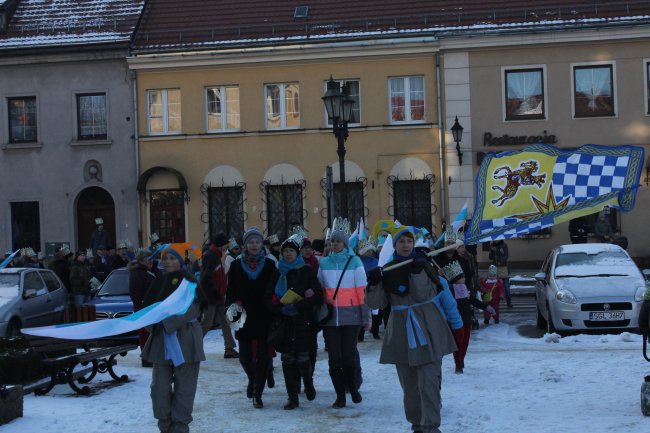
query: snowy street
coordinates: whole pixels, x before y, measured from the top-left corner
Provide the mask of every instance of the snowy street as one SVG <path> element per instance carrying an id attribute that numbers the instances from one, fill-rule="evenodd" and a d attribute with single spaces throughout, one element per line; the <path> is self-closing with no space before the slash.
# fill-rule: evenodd
<path id="1" fill-rule="evenodd" d="M 587 432 L 644 433 L 650 431 L 650 420 L 641 414 L 639 396 L 644 375 L 650 374 L 650 363 L 645 362 L 641 353 L 641 337 L 635 334 L 605 335 L 580 335 L 561 338 L 529 338 L 520 336 L 515 327 L 503 323 L 474 331 L 466 360 L 465 374 L 454 375 L 453 357 L 447 355 L 443 364 L 443 401 L 441 430 L 446 433 L 583 433 Z M 223 344 L 220 331 L 210 331 L 205 341 L 208 360 L 202 364 L 191 430 L 198 433 L 274 431 L 288 433 L 348 432 L 353 433 L 406 433 L 411 430 L 402 413 L 401 393 L 394 367 L 377 363 L 381 342 L 367 339 L 359 344 L 365 381 L 361 388 L 364 401 L 356 406 L 349 401 L 346 409 L 336 410 L 329 408 L 335 397 L 327 371 L 327 356 L 321 340 L 315 381 L 318 394 L 315 401 L 309 402 L 301 395 L 301 408 L 290 412 L 282 409 L 286 397 L 279 359 L 275 359 L 276 388 L 264 392 L 264 409 L 256 410 L 245 396 L 245 379 L 238 360 L 223 360 Z M 93 381 L 95 394 L 90 397 L 76 397 L 67 385 L 57 386 L 48 396 L 26 396 L 24 417 L 0 428 L 0 433 L 50 432 L 82 433 L 158 433 L 149 396 L 150 370 L 141 368 L 138 354 L 132 351 L 126 358 L 118 359 L 117 373 L 130 375 L 129 383 L 118 386 L 101 386 L 110 382 Z"/>

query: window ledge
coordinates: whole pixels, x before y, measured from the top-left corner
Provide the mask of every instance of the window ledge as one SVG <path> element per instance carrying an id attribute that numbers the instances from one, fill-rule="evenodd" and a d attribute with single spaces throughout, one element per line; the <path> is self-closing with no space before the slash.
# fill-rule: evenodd
<path id="1" fill-rule="evenodd" d="M 35 149 L 39 149 L 43 147 L 43 143 L 39 142 L 30 142 L 28 143 L 6 143 L 2 145 L 2 149 L 5 150 L 16 150 Z"/>
<path id="2" fill-rule="evenodd" d="M 70 145 L 75 147 L 80 146 L 80 147 L 85 146 L 95 146 L 110 145 L 112 144 L 112 140 L 108 139 L 101 139 L 99 140 L 74 140 L 70 142 Z"/>

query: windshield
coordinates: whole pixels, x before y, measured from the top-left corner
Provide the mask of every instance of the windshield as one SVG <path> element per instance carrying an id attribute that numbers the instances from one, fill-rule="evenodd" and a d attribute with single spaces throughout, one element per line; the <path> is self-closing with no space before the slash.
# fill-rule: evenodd
<path id="1" fill-rule="evenodd" d="M 576 277 L 580 278 L 589 277 L 606 277 L 621 276 L 640 277 L 640 273 L 634 262 L 622 251 L 603 251 L 595 253 L 577 252 L 561 254 L 557 256 L 555 268 L 555 277 Z"/>
<path id="2" fill-rule="evenodd" d="M 0 297 L 5 298 L 12 298 L 16 297 L 20 295 L 20 290 L 19 286 L 20 282 L 20 274 L 0 274 Z"/>
<path id="3" fill-rule="evenodd" d="M 129 295 L 129 270 L 119 270 L 110 274 L 101 286 L 97 295 L 98 296 L 112 296 Z"/>

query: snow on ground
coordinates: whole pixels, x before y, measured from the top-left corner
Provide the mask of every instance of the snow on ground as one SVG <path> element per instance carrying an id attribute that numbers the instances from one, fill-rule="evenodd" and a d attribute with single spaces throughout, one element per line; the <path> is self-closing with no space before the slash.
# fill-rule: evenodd
<path id="1" fill-rule="evenodd" d="M 443 363 L 443 401 L 441 430 L 446 433 L 574 433 L 597 432 L 620 433 L 647 433 L 650 429 L 650 419 L 642 416 L 639 403 L 640 388 L 644 375 L 650 374 L 650 365 L 641 356 L 641 337 L 635 334 L 605 335 L 581 335 L 558 338 L 553 335 L 534 340 L 520 336 L 514 327 L 502 323 L 475 331 L 466 360 L 465 375 L 454 375 L 453 357 L 447 356 Z M 301 408 L 286 412 L 282 408 L 286 398 L 279 359 L 275 360 L 276 388 L 264 392 L 264 409 L 256 410 L 245 396 L 245 378 L 238 361 L 222 359 L 223 345 L 220 331 L 211 331 L 205 339 L 208 360 L 202 364 L 191 430 L 196 433 L 231 432 L 246 433 L 260 431 L 291 433 L 397 433 L 410 431 L 402 410 L 402 394 L 393 366 L 378 364 L 381 342 L 369 340 L 359 344 L 364 374 L 363 403 L 338 410 L 329 408 L 335 397 L 327 372 L 327 353 L 320 349 L 315 379 L 318 397 L 310 403 L 301 394 Z M 97 432 L 158 433 L 151 411 L 149 392 L 150 370 L 141 368 L 138 353 L 132 352 L 126 358 L 118 359 L 117 374 L 128 373 L 130 382 L 117 386 L 101 386 L 101 375 L 93 381 L 96 393 L 89 397 L 75 396 L 67 385 L 59 385 L 47 396 L 25 398 L 24 417 L 0 427 L 0 433 L 93 433 Z"/>

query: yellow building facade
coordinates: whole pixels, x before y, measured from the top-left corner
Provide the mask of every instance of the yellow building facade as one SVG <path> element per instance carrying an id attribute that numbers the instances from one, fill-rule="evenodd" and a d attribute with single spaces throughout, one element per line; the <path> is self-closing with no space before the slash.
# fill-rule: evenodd
<path id="1" fill-rule="evenodd" d="M 204 241 L 222 231 L 237 238 L 249 226 L 258 226 L 268 235 L 286 236 L 293 223 L 303 224 L 311 238 L 322 238 L 328 223 L 326 168 L 331 165 L 334 183 L 339 183 L 338 147 L 321 100 L 329 77 L 351 83 L 351 93 L 356 100 L 354 118 L 350 125 L 345 165 L 349 214 L 353 221 L 363 216 L 369 225 L 382 218 L 396 218 L 405 223 L 428 227 L 440 226 L 444 211 L 440 181 L 440 149 L 436 45 L 430 41 L 398 40 L 358 44 L 336 44 L 231 51 L 133 55 L 128 61 L 136 82 L 139 159 L 139 184 L 142 240 L 155 231 L 165 241 Z M 334 203 L 338 203 L 337 188 L 335 184 Z M 334 204 L 333 217 L 339 213 Z"/>

